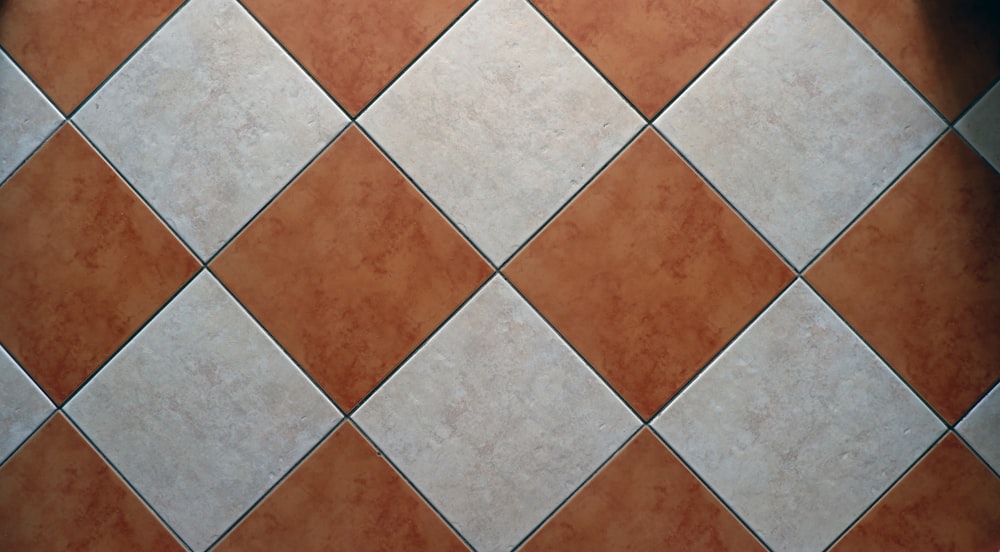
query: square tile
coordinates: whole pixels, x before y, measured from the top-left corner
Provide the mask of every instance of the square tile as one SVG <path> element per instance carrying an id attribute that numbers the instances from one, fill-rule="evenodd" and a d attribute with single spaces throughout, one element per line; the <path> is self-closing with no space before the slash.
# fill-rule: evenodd
<path id="1" fill-rule="evenodd" d="M 348 123 L 345 115 L 235 0 L 191 0 L 74 116 L 74 121 L 202 259 L 209 258 Z"/>
<path id="2" fill-rule="evenodd" d="M 1000 82 L 981 98 L 975 105 L 954 127 L 996 170 L 1000 171 Z"/>
<path id="3" fill-rule="evenodd" d="M 149 503 L 193 550 L 205 550 L 291 467 L 332 427 L 341 414 L 207 272 L 201 273 L 146 326 L 64 409 Z"/>
<path id="4" fill-rule="evenodd" d="M 62 126 L 0 189 L 0 314 L 0 341 L 54 401 L 61 404 L 197 271 L 197 261 L 71 125 Z"/>
<path id="5" fill-rule="evenodd" d="M 969 413 L 955 428 L 972 447 L 996 472 L 1000 473 L 1000 384 L 997 384 Z"/>
<path id="6" fill-rule="evenodd" d="M 653 416 L 658 409 L 701 369 L 791 281 L 792 272 L 653 130 L 645 131 L 503 270 L 512 281 L 569 342 L 646 418 Z"/>
<path id="7" fill-rule="evenodd" d="M 944 129 L 944 122 L 821 0 L 780 0 L 656 120 L 656 126 L 796 268 L 803 268 L 868 204 L 880 194 Z"/>
<path id="8" fill-rule="evenodd" d="M 792 286 L 652 422 L 655 428 L 688 464 L 727 502 L 772 550 L 819 550 L 825 548 L 936 440 L 945 427 L 861 340 L 801 281 Z"/>
<path id="9" fill-rule="evenodd" d="M 58 127 L 63 120 L 61 115 L 5 53 L 0 49 L 0 120 L 0 166 L 0 184 Z"/>
<path id="10" fill-rule="evenodd" d="M 495 277 L 475 296 L 353 415 L 354 421 L 477 550 L 509 550 L 593 472 L 639 425 L 638 420 L 501 277 Z"/>
<path id="11" fill-rule="evenodd" d="M 475 5 L 359 118 L 359 122 L 495 264 L 501 264 L 642 127 L 642 120 L 600 77 L 524 0 L 482 0 Z"/>
<path id="12" fill-rule="evenodd" d="M 0 348 L 0 464 L 55 410 L 53 404 L 36 385 L 4 350 Z"/>

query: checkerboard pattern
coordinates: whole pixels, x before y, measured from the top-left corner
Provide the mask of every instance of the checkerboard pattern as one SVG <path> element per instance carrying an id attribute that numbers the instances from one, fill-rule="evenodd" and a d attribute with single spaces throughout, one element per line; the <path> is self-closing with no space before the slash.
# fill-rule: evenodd
<path id="1" fill-rule="evenodd" d="M 997 551 L 1000 542 L 1000 5 L 993 1 L 747 0 L 299 0 L 6 0 L 0 11 L 0 551 L 309 551 L 926 550 Z"/>

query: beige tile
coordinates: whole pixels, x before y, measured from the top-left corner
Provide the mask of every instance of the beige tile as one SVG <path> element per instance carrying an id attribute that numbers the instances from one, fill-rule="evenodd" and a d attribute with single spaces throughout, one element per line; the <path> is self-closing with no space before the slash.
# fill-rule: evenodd
<path id="1" fill-rule="evenodd" d="M 26 159 L 59 124 L 63 120 L 61 114 L 56 109 L 4 52 L 0 49 L 0 182 L 2 182 Z"/>
<path id="2" fill-rule="evenodd" d="M 998 383 L 970 412 L 957 426 L 956 430 L 995 471 L 1000 472 L 1000 383 Z"/>
<path id="3" fill-rule="evenodd" d="M 998 83 L 978 101 L 975 105 L 958 123 L 955 127 L 958 132 L 969 141 L 972 145 L 996 170 L 1000 171 L 1000 83 Z"/>
<path id="4" fill-rule="evenodd" d="M 0 348 L 0 464 L 48 417 L 55 407 L 39 388 L 4 350 Z"/>

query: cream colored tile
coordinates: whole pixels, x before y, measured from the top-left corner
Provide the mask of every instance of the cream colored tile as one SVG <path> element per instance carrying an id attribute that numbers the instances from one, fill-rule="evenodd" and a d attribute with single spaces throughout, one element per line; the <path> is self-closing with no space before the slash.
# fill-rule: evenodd
<path id="1" fill-rule="evenodd" d="M 42 142 L 62 122 L 63 117 L 4 52 L 0 50 L 0 182 L 6 179 Z"/>
<path id="2" fill-rule="evenodd" d="M 1000 472 L 1000 381 L 972 410 L 958 425 L 956 429 L 996 472 Z"/>
<path id="3" fill-rule="evenodd" d="M 981 99 L 975 105 L 957 124 L 956 128 L 993 167 L 1000 172 L 1000 83 L 998 83 Z"/>
<path id="4" fill-rule="evenodd" d="M 55 408 L 51 402 L 39 388 L 4 350 L 0 348 L 0 464 L 42 423 Z"/>

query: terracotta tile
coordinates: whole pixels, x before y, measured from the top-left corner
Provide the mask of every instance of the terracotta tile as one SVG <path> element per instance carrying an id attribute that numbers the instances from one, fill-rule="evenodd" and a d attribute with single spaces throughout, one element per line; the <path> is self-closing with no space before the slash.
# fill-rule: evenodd
<path id="1" fill-rule="evenodd" d="M 737 551 L 763 550 L 762 546 L 686 467 L 647 429 L 640 433 L 522 547 L 521 551 L 689 550 Z"/>
<path id="2" fill-rule="evenodd" d="M 940 414 L 953 423 L 1000 378 L 1000 351 L 995 342 L 1000 330 L 1000 176 L 954 134 L 950 132 L 805 274 L 808 280 Z"/>
<path id="3" fill-rule="evenodd" d="M 836 552 L 892 550 L 994 552 L 1000 548 L 1000 480 L 953 435 L 948 435 L 923 459 L 844 536 L 832 549 Z"/>
<path id="4" fill-rule="evenodd" d="M 57 0 L 7 0 L 0 3 L 0 43 L 66 114 L 72 111 L 180 4 L 182 0 L 147 0 L 68 2 Z"/>
<path id="5" fill-rule="evenodd" d="M 352 127 L 312 164 L 212 265 L 213 270 L 343 409 L 350 410 L 466 298 L 491 272 L 475 251 L 359 131 Z"/>
<path id="6" fill-rule="evenodd" d="M 154 515 L 114 472 L 61 414 L 57 414 L 0 469 L 0 550 L 61 551 L 65 550 L 123 552 L 138 550 L 177 551 L 184 550 Z"/>
<path id="7" fill-rule="evenodd" d="M 0 340 L 57 403 L 61 403 L 198 269 L 197 261 L 70 125 L 62 127 L 0 190 L 0 274 Z"/>
<path id="8" fill-rule="evenodd" d="M 394 551 L 399 550 L 458 551 L 467 549 L 442 520 L 392 468 L 352 425 L 346 423 L 339 428 L 229 535 L 212 551 L 217 552 L 243 552 L 280 550 L 321 550 Z"/>
<path id="9" fill-rule="evenodd" d="M 305 0 L 291 5 L 280 0 L 245 0 L 245 4 L 259 19 L 348 111 L 355 115 L 469 5 L 471 0 L 380 0 L 360 2 L 353 0 Z"/>
<path id="10" fill-rule="evenodd" d="M 791 271 L 652 130 L 642 135 L 504 270 L 522 292 L 644 417 L 649 417 L 702 367 L 792 279 Z"/>
<path id="11" fill-rule="evenodd" d="M 641 2 L 591 2 L 582 10 L 577 0 L 535 0 L 534 4 L 648 117 L 652 117 L 683 88 L 769 4 L 771 0 L 718 0 L 700 1 L 652 0 Z"/>
<path id="12" fill-rule="evenodd" d="M 831 4 L 839 11 L 914 85 L 948 118 L 954 120 L 1000 73 L 1000 6 L 987 0 L 934 1 L 920 0 L 896 0 L 889 2 L 874 2 L 870 0 L 831 0 Z"/>

